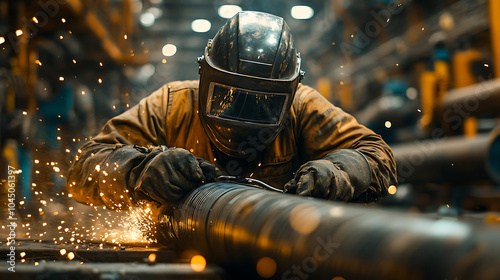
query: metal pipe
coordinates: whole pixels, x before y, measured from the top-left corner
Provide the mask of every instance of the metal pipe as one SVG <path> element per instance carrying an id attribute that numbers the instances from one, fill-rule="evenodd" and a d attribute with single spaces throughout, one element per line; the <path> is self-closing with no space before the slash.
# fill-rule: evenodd
<path id="1" fill-rule="evenodd" d="M 489 145 L 487 169 L 488 170 L 490 175 L 494 181 L 500 184 L 500 133 L 500 129 L 497 129 L 492 135 Z"/>
<path id="2" fill-rule="evenodd" d="M 331 279 L 338 277 L 351 279 L 500 279 L 500 227 L 468 223 L 456 220 L 433 218 L 394 212 L 373 208 L 277 193 L 238 184 L 217 182 L 205 185 L 193 191 L 178 207 L 169 209 L 160 216 L 159 231 L 182 249 L 193 249 L 211 261 L 229 268 L 237 269 L 244 275 L 258 275 L 275 279 Z"/>
<path id="3" fill-rule="evenodd" d="M 395 145 L 391 146 L 398 168 L 398 183 L 444 183 L 467 184 L 472 182 L 487 181 L 491 181 L 500 184 L 500 128 L 488 134 L 485 134 L 470 138 L 466 137 L 454 137 L 435 139 L 428 139 L 405 144 Z"/>
<path id="4" fill-rule="evenodd" d="M 397 128 L 402 126 L 411 121 L 414 114 L 412 113 L 416 110 L 416 106 L 408 99 L 398 96 L 385 96 L 375 100 L 364 109 L 356 114 L 356 118 L 358 122 L 372 129 L 382 127 L 384 127 L 386 121 L 391 121 L 391 128 Z"/>
<path id="5" fill-rule="evenodd" d="M 472 116 L 486 116 L 490 114 L 499 114 L 500 96 L 500 79 L 494 79 L 496 80 L 484 81 L 477 84 L 452 90 L 445 95 L 438 110 L 439 115 L 442 116 L 443 121 L 453 126 L 461 124 L 465 118 Z"/>

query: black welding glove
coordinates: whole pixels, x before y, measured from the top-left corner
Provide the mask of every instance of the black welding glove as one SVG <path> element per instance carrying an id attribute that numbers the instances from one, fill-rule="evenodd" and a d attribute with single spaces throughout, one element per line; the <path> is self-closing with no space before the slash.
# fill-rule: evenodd
<path id="1" fill-rule="evenodd" d="M 178 201 L 195 188 L 206 182 L 212 181 L 221 174 L 220 170 L 214 165 L 203 159 L 197 158 L 192 154 L 186 150 L 181 148 L 172 148 L 165 151 L 158 153 L 146 163 L 135 186 L 135 191 L 144 193 L 152 199 L 162 204 L 166 204 Z"/>
<path id="2" fill-rule="evenodd" d="M 200 158 L 196 158 L 199 163 L 201 169 L 205 178 L 205 179 L 204 183 L 213 182 L 218 177 L 222 175 L 221 171 L 214 165 L 208 161 L 204 159 Z"/>
<path id="3" fill-rule="evenodd" d="M 309 196 L 331 200 L 348 201 L 358 196 L 368 188 L 371 180 L 371 170 L 365 157 L 359 151 L 347 149 L 342 149 L 330 153 L 322 159 L 310 161 L 301 166 L 297 172 L 295 177 L 286 184 L 284 188 L 286 193 L 293 193 L 304 196 Z"/>

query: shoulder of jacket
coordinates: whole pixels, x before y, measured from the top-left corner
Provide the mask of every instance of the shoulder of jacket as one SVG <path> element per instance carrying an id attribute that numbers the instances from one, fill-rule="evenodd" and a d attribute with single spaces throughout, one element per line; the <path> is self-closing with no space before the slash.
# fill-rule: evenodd
<path id="1" fill-rule="evenodd" d="M 317 90 L 307 85 L 301 84 L 299 84 L 295 95 L 296 96 L 296 100 L 301 101 L 311 94 L 315 94 L 318 93 Z"/>
<path id="2" fill-rule="evenodd" d="M 168 93 L 171 93 L 184 90 L 191 90 L 198 89 L 199 85 L 199 81 L 197 80 L 187 80 L 185 81 L 176 81 L 168 83 L 163 86 L 163 90 Z"/>
<path id="3" fill-rule="evenodd" d="M 316 97 L 316 95 L 321 95 L 315 89 L 309 86 L 301 84 L 299 84 L 295 94 L 294 99 L 292 105 L 293 110 L 300 111 L 301 111 L 306 103 L 312 98 Z"/>

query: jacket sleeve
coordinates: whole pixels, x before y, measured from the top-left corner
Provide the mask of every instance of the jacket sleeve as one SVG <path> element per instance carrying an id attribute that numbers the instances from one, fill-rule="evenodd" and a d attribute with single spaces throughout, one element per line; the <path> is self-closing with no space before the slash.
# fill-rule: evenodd
<path id="1" fill-rule="evenodd" d="M 396 167 L 392 152 L 390 148 L 379 135 L 357 122 L 354 117 L 332 104 L 312 88 L 302 85 L 295 99 L 294 104 L 298 127 L 298 135 L 300 150 L 304 152 L 301 158 L 303 162 L 319 159 L 326 159 L 331 161 L 348 174 L 355 189 L 353 201 L 360 202 L 371 202 L 382 196 L 386 195 L 388 187 L 396 184 Z"/>
<path id="2" fill-rule="evenodd" d="M 115 210 L 127 209 L 136 204 L 138 200 L 144 198 L 143 194 L 134 192 L 134 188 L 140 174 L 146 163 L 163 149 L 157 143 L 165 143 L 165 132 L 166 104 L 168 96 L 164 87 L 142 100 L 138 104 L 122 114 L 109 120 L 98 135 L 86 143 L 80 148 L 68 173 L 66 186 L 69 192 L 77 201 L 92 205 L 102 205 Z"/>

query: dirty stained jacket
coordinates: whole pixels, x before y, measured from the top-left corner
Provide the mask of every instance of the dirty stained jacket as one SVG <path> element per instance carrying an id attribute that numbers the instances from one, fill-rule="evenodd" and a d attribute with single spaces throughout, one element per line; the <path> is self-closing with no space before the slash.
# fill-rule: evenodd
<path id="1" fill-rule="evenodd" d="M 162 145 L 186 149 L 196 156 L 207 160 L 217 165 L 225 174 L 225 167 L 219 165 L 214 154 L 214 149 L 200 122 L 198 114 L 198 81 L 180 81 L 167 84 L 139 102 L 139 104 L 120 115 L 109 120 L 98 135 L 83 145 L 79 150 L 68 174 L 67 183 L 68 190 L 77 201 L 93 205 L 104 205 L 114 210 L 127 209 L 136 204 L 140 197 L 134 189 L 143 168 L 149 160 L 157 154 L 155 147 Z M 315 90 L 310 87 L 300 84 L 298 88 L 284 128 L 274 141 L 265 148 L 259 144 L 259 137 L 246 144 L 252 146 L 260 155 L 258 165 L 247 175 L 282 189 L 285 183 L 289 181 L 300 166 L 309 161 L 324 158 L 328 153 L 341 149 L 354 149 L 362 153 L 369 163 L 371 176 L 370 186 L 356 201 L 369 202 L 387 194 L 387 188 L 396 182 L 396 167 L 391 150 L 381 137 L 359 123 L 351 116 L 329 102 Z M 139 146 L 148 148 L 142 150 Z"/>

